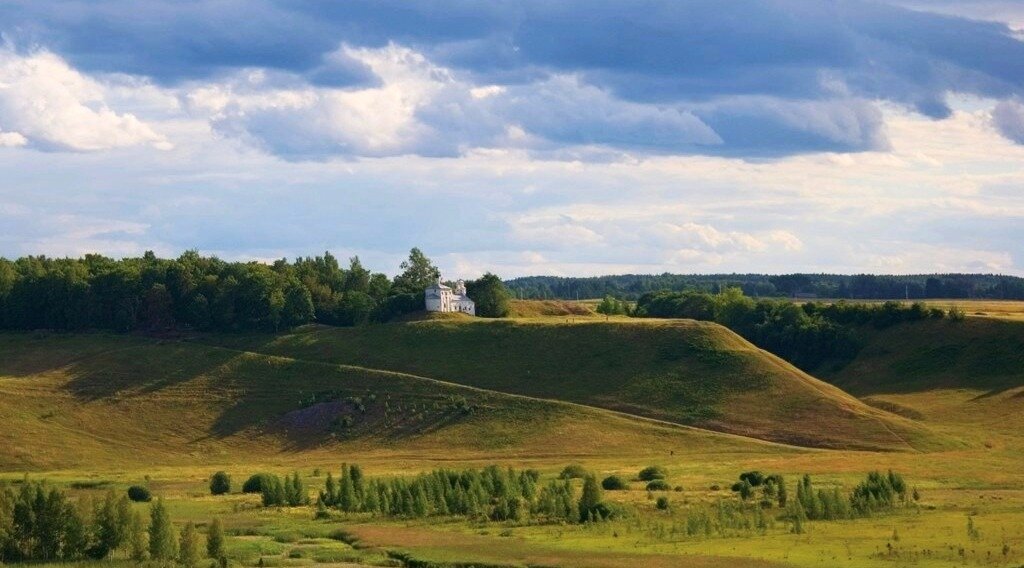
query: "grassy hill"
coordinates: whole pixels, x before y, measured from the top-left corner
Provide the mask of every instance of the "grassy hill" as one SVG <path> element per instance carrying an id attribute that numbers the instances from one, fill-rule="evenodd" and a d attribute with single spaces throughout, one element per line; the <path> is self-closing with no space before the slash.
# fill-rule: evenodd
<path id="1" fill-rule="evenodd" d="M 765 446 L 756 442 L 574 405 L 484 391 L 398 373 L 302 361 L 199 344 L 100 334 L 74 335 L 0 334 L 0 470 L 75 468 L 105 464 L 126 467 L 259 461 L 267 464 L 288 455 L 319 456 L 333 462 L 338 456 L 411 453 L 467 459 L 515 458 L 519 456 L 560 456 L 665 454 L 697 447 L 742 452 Z"/>
<path id="2" fill-rule="evenodd" d="M 861 395 L 928 390 L 939 388 L 961 388 L 990 392 L 1024 386 L 1024 322 L 989 318 L 969 317 L 962 321 L 932 320 L 904 324 L 883 330 L 865 330 L 863 334 L 865 345 L 854 360 L 837 371 L 822 372 L 830 381 L 851 392 Z"/>
<path id="3" fill-rule="evenodd" d="M 912 421 L 871 407 L 754 346 L 727 329 L 713 323 L 678 320 L 626 320 L 565 322 L 561 320 L 467 320 L 435 319 L 356 328 L 310 327 L 279 336 L 211 336 L 203 341 L 234 348 L 309 361 L 319 361 L 399 371 L 501 392 L 580 403 L 657 419 L 780 442 L 817 447 L 897 450 L 934 448 L 943 444 L 930 430 Z"/>
<path id="4" fill-rule="evenodd" d="M 819 376 L 864 399 L 869 404 L 912 418 L 958 437 L 995 450 L 1019 451 L 1024 439 L 1024 321 L 1010 318 L 968 317 L 964 321 L 932 320 L 904 324 L 883 330 L 866 329 L 861 331 L 864 347 L 853 360 L 839 369 L 821 371 Z"/>

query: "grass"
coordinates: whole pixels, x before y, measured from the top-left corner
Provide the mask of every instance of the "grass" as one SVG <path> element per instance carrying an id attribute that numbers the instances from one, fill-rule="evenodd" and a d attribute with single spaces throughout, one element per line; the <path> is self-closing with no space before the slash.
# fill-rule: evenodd
<path id="1" fill-rule="evenodd" d="M 404 372 L 490 390 L 601 407 L 650 418 L 797 445 L 870 449 L 931 449 L 945 442 L 915 423 L 868 406 L 754 346 L 722 326 L 707 322 L 626 319 L 565 321 L 556 317 L 513 320 L 429 320 L 353 328 L 308 327 L 289 334 L 270 336 L 208 336 L 200 342 L 296 359 Z"/>
<path id="2" fill-rule="evenodd" d="M 213 336 L 186 343 L 107 335 L 0 334 L 0 483 L 17 483 L 27 471 L 84 498 L 142 483 L 167 502 L 176 524 L 224 519 L 233 566 L 307 566 L 396 565 L 401 555 L 436 565 L 515 566 L 881 567 L 1020 566 L 1024 563 L 1024 382 L 1018 356 L 1023 325 L 1006 318 L 969 317 L 963 322 L 931 321 L 866 333 L 867 346 L 854 361 L 824 377 L 861 397 L 861 401 L 799 372 L 709 324 L 595 318 L 535 315 L 512 321 L 435 319 L 357 330 L 307 329 L 279 336 Z M 312 508 L 261 509 L 255 495 L 208 496 L 208 476 L 221 468 L 231 474 L 236 492 L 249 473 L 299 471 L 312 492 L 323 486 L 327 470 L 337 475 L 341 462 L 360 463 L 368 475 L 409 475 L 439 467 L 478 467 L 489 464 L 537 468 L 547 480 L 568 463 L 579 463 L 599 476 L 621 475 L 632 489 L 605 493 L 631 514 L 607 524 L 518 526 L 450 519 L 396 521 L 356 515 L 314 521 Z M 679 531 L 688 514 L 736 498 L 727 488 L 740 472 L 754 469 L 784 474 L 791 486 L 802 473 L 813 474 L 816 486 L 850 489 L 871 469 L 901 471 L 923 496 L 919 506 L 860 520 L 805 523 L 805 534 L 792 534 L 782 519 L 766 530 L 688 536 Z M 868 422 L 851 430 L 871 441 L 874 424 L 907 425 L 908 430 L 960 441 L 916 451 L 905 445 L 870 452 L 864 443 L 833 449 L 797 448 L 613 412 L 614 408 L 669 416 L 712 426 L 714 420 L 812 432 L 819 439 L 841 439 L 851 431 L 839 408 Z M 668 470 L 670 508 L 659 512 L 635 474 L 652 463 Z M 309 411 L 321 404 L 359 419 L 346 429 L 336 429 Z M 651 396 L 650 389 L 679 383 L 680 398 Z M 827 408 L 802 415 L 801 397 Z M 981 532 L 976 541 L 966 534 L 968 515 Z M 130 566 L 120 557 L 101 566 Z M 461 398 L 474 410 L 456 413 Z M 692 413 L 710 407 L 712 418 Z M 349 399 L 359 397 L 365 412 Z"/>
<path id="3" fill-rule="evenodd" d="M 0 436 L 0 469 L 71 469 L 97 463 L 152 465 L 230 463 L 256 456 L 327 455 L 341 451 L 368 453 L 449 452 L 467 459 L 523 454 L 583 455 L 615 449 L 636 453 L 664 453 L 696 444 L 739 452 L 758 446 L 757 442 L 584 406 L 494 392 L 399 373 L 305 361 L 193 343 L 148 341 L 127 337 L 89 336 L 105 349 L 94 349 L 84 336 L 73 340 L 81 351 L 71 354 L 62 336 L 0 335 L 0 350 L 34 360 L 35 374 L 9 373 L 0 361 L 0 412 L 5 418 Z M 61 347 L 51 365 L 45 363 L 53 345 Z M 121 339 L 123 348 L 109 348 Z"/>

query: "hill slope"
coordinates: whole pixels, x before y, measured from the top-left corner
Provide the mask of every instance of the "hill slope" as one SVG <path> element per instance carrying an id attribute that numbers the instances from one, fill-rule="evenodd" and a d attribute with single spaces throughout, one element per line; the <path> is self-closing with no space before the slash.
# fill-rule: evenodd
<path id="1" fill-rule="evenodd" d="M 497 391 L 576 402 L 673 422 L 787 443 L 818 447 L 870 449 L 930 449 L 944 444 L 932 432 L 914 422 L 871 407 L 754 346 L 720 325 L 686 320 L 621 320 L 575 323 L 472 319 L 463 321 L 431 320 L 352 328 L 311 327 L 280 336 L 214 336 L 204 341 L 269 354 L 406 372 Z"/>
<path id="2" fill-rule="evenodd" d="M 983 317 L 968 317 L 963 321 L 933 320 L 904 324 L 883 330 L 862 330 L 864 347 L 851 362 L 839 369 L 821 373 L 822 377 L 859 396 L 872 405 L 915 418 L 940 430 L 947 430 L 958 438 L 971 440 L 990 449 L 1018 452 L 1024 443 L 1024 321 Z"/>
<path id="3" fill-rule="evenodd" d="M 865 345 L 853 361 L 836 371 L 822 373 L 831 382 L 856 394 L 864 395 L 920 391 L 941 388 L 957 388 L 993 392 L 1024 386 L 1024 322 L 970 316 L 963 321 L 931 320 L 904 324 L 883 330 L 864 330 Z"/>
<path id="4" fill-rule="evenodd" d="M 53 469 L 116 464 L 120 467 L 241 462 L 255 459 L 263 463 L 292 455 L 315 456 L 336 460 L 339 455 L 407 452 L 471 459 L 531 456 L 642 455 L 686 452 L 689 447 L 735 452 L 765 449 L 763 443 L 629 417 L 603 410 L 484 391 L 396 373 L 302 361 L 190 343 L 157 341 L 126 336 L 0 334 L 0 469 Z"/>

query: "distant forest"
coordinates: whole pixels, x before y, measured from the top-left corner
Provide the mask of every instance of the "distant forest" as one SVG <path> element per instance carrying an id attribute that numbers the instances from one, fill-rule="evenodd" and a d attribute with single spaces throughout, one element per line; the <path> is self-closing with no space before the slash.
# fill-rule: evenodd
<path id="1" fill-rule="evenodd" d="M 44 329 L 65 331 L 99 329 L 123 332 L 136 331 L 158 332 L 184 329 L 230 331 L 274 331 L 312 322 L 345 326 L 390 319 L 424 309 L 423 289 L 437 278 L 439 271 L 419 249 L 413 248 L 394 279 L 365 269 L 357 257 L 350 258 L 347 268 L 328 252 L 322 256 L 282 259 L 269 264 L 260 262 L 230 262 L 189 251 L 174 259 L 160 259 L 150 252 L 141 257 L 116 260 L 96 254 L 76 258 L 23 257 L 13 261 L 0 258 L 0 329 L 27 330 Z M 497 276 L 489 274 L 467 284 L 468 293 L 477 303 L 477 315 L 495 317 L 507 314 L 508 293 Z"/>
<path id="2" fill-rule="evenodd" d="M 965 299 L 969 298 L 992 299 L 1024 299 L 1024 277 L 983 274 L 875 275 L 797 274 L 777 275 L 755 274 L 724 274 L 688 275 L 664 273 L 659 275 L 638 275 L 634 274 L 591 277 L 530 276 L 507 280 L 506 284 L 516 297 L 524 299 L 592 299 L 610 296 L 621 299 L 636 300 L 645 293 L 665 290 L 676 291 L 699 291 L 717 293 L 727 288 L 738 287 L 749 297 L 808 297 L 846 299 Z"/>

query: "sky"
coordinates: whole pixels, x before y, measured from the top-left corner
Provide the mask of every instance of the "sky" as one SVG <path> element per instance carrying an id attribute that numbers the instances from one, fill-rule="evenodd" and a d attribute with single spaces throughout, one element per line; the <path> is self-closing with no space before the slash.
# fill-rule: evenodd
<path id="1" fill-rule="evenodd" d="M 0 4 L 0 256 L 134 256 L 149 250 L 171 258 L 190 248 L 232 260 L 265 260 L 331 253 L 392 274 L 412 246 L 420 247 L 450 277 L 643 273 L 799 272 L 872 273 L 982 272 L 1024 275 L 1024 0 L 489 0 L 350 0 L 335 3 L 309 0 L 6 0 Z"/>

